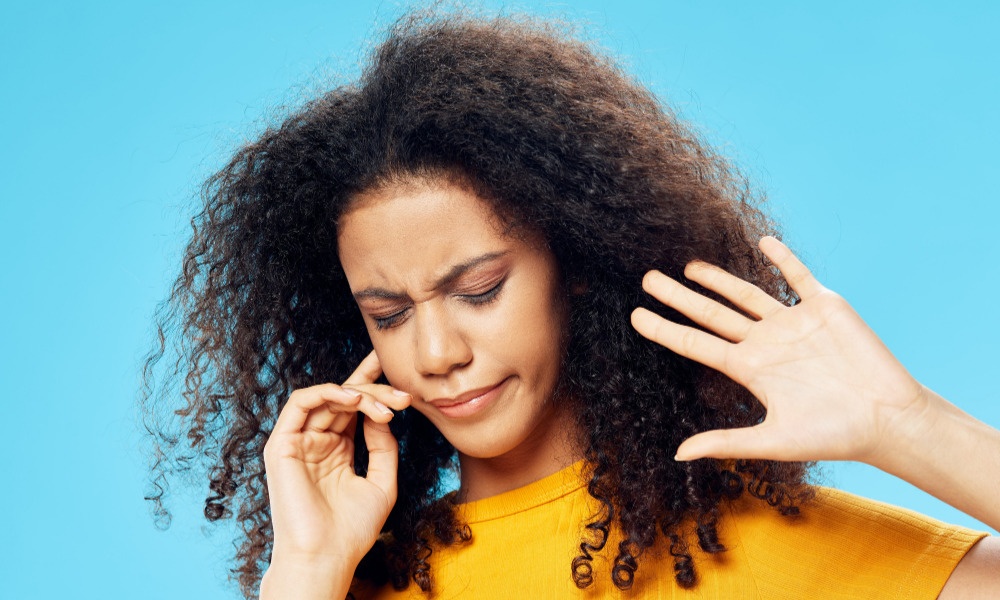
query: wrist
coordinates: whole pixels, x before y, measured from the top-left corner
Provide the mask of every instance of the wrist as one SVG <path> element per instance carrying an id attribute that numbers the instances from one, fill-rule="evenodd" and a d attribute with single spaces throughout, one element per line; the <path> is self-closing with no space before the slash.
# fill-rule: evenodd
<path id="1" fill-rule="evenodd" d="M 929 449 L 934 447 L 933 441 L 941 432 L 943 421 L 957 409 L 935 393 L 922 385 L 918 384 L 918 390 L 915 398 L 906 408 L 886 421 L 886 425 L 882 428 L 877 451 L 866 462 L 882 470 L 905 479 L 914 464 L 922 463 Z"/>
<path id="2" fill-rule="evenodd" d="M 344 598 L 348 592 L 357 562 L 353 562 L 349 559 L 333 555 L 293 555 L 273 553 L 271 562 L 263 576 L 261 583 L 260 600 L 277 600 L 287 598 L 294 598 L 298 600 L 327 600 Z"/>

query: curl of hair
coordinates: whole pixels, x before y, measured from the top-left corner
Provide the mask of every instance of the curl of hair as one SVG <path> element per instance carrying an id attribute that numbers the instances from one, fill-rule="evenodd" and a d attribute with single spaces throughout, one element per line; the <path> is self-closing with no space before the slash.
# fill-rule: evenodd
<path id="1" fill-rule="evenodd" d="M 573 409 L 589 471 L 588 491 L 601 505 L 570 567 L 574 583 L 583 588 L 594 582 L 593 554 L 604 551 L 612 528 L 621 533 L 610 576 L 617 588 L 631 587 L 645 551 L 662 540 L 674 558 L 676 581 L 687 588 L 697 582 L 688 539 L 710 554 L 725 551 L 716 529 L 720 503 L 747 493 L 790 515 L 810 496 L 805 464 L 761 461 L 673 461 L 677 445 L 692 434 L 709 429 L 751 426 L 763 420 L 765 410 L 748 392 L 721 375 L 642 339 L 628 325 L 632 308 L 642 305 L 679 322 L 690 322 L 646 297 L 638 284 L 651 267 L 704 292 L 684 277 L 683 267 L 695 258 L 718 265 L 788 303 L 796 299 L 756 249 L 756 239 L 776 232 L 744 178 L 705 145 L 646 89 L 628 78 L 617 66 L 555 27 L 526 20 L 416 14 L 392 26 L 357 83 L 330 90 L 238 150 L 227 165 L 207 181 L 181 272 L 159 319 L 160 343 L 146 364 L 144 401 L 149 414 L 161 414 L 174 397 L 182 400 L 167 417 L 148 426 L 157 438 L 151 499 L 162 518 L 167 476 L 207 460 L 209 481 L 204 514 L 211 521 L 235 517 L 243 530 L 235 571 L 245 595 L 252 596 L 270 556 L 271 526 L 261 450 L 290 391 L 323 382 L 342 382 L 372 347 L 336 256 L 336 222 L 361 192 L 405 181 L 449 179 L 470 187 L 513 227 L 529 227 L 543 235 L 561 267 L 569 302 L 568 339 L 560 388 Z M 444 473 L 454 466 L 455 450 L 424 417 L 408 409 L 391 426 L 400 442 L 399 498 L 385 525 L 383 536 L 358 567 L 356 576 L 401 588 L 412 582 L 429 591 L 432 545 L 467 542 L 471 532 L 454 518 L 453 496 L 441 496 Z M 162 382 L 155 378 L 158 363 L 167 355 L 176 357 Z M 356 469 L 364 474 L 368 460 L 359 442 Z"/>

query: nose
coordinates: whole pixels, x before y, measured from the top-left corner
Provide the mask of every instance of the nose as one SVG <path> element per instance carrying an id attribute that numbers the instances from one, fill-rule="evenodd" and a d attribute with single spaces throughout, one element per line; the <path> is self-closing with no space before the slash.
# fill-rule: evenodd
<path id="1" fill-rule="evenodd" d="M 472 359 L 472 350 L 459 327 L 449 319 L 445 307 L 424 305 L 414 316 L 417 325 L 413 329 L 415 337 L 415 366 L 418 372 L 426 376 L 435 376 L 446 375 L 453 370 L 469 363 Z"/>

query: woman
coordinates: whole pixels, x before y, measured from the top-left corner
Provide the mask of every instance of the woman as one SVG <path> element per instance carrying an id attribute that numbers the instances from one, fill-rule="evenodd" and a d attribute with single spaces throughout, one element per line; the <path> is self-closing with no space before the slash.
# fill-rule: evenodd
<path id="1" fill-rule="evenodd" d="M 414 16 L 391 31 L 357 85 L 333 90 L 243 149 L 211 181 L 165 325 L 180 320 L 186 405 L 178 412 L 191 447 L 214 457 L 206 516 L 226 518 L 234 507 L 247 535 L 237 555 L 243 592 L 252 596 L 264 570 L 261 597 L 328 598 L 354 596 L 594 595 L 805 595 L 821 593 L 961 594 L 999 585 L 989 574 L 1000 562 L 996 540 L 806 484 L 807 460 L 861 459 L 902 477 L 995 527 L 1000 521 L 988 481 L 998 481 L 1000 434 L 963 414 L 912 379 L 840 298 L 822 288 L 780 242 L 741 179 L 666 112 L 653 96 L 582 45 L 531 23 Z M 181 454 L 165 435 L 163 471 Z M 448 494 L 448 469 L 458 469 L 459 489 Z"/>

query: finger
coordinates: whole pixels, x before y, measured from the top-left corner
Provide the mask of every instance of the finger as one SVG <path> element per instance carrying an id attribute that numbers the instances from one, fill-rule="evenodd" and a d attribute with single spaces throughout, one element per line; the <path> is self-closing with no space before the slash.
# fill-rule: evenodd
<path id="1" fill-rule="evenodd" d="M 398 451 L 398 443 L 390 431 L 387 424 L 377 423 L 365 418 L 363 426 L 365 440 L 369 454 L 369 461 L 366 479 L 381 489 L 391 501 L 395 501 L 397 489 Z"/>
<path id="2" fill-rule="evenodd" d="M 346 407 L 342 410 L 328 403 L 310 412 L 301 431 L 331 432 L 341 434 L 346 431 L 350 422 L 356 417 L 357 412 L 361 411 L 363 400 L 353 407 Z"/>
<path id="3" fill-rule="evenodd" d="M 349 433 L 352 438 L 354 433 L 347 431 L 351 424 L 356 419 L 357 413 L 349 413 L 343 412 L 335 415 L 332 423 L 329 426 L 327 430 L 338 433 Z"/>
<path id="4" fill-rule="evenodd" d="M 331 404 L 327 404 L 327 411 L 317 411 L 316 423 L 317 427 L 326 426 L 322 429 L 315 429 L 319 431 L 331 431 L 335 433 L 343 433 L 358 411 L 364 414 L 370 419 L 379 423 L 387 423 L 393 418 L 394 414 L 391 409 L 381 402 L 372 394 L 360 391 L 361 399 L 355 407 L 342 407 Z"/>
<path id="5" fill-rule="evenodd" d="M 358 410 L 369 416 L 377 422 L 385 423 L 392 419 L 393 414 L 389 407 L 402 410 L 411 404 L 412 397 L 407 393 L 388 386 L 374 383 L 383 372 L 376 353 L 372 351 L 361 362 L 345 382 L 343 388 L 360 393 L 362 398 L 358 405 Z M 329 430 L 342 433 L 353 417 L 352 414 L 336 414 L 329 426 Z"/>
<path id="6" fill-rule="evenodd" d="M 412 401 L 411 395 L 403 391 L 384 384 L 345 384 L 344 387 L 372 397 L 373 400 L 391 408 L 395 410 L 402 410 L 408 407 Z"/>
<path id="7" fill-rule="evenodd" d="M 783 304 L 759 288 L 727 272 L 720 268 L 701 261 L 695 261 L 686 266 L 684 273 L 687 278 L 722 296 L 739 308 L 758 320 L 778 310 L 786 307 Z"/>
<path id="8" fill-rule="evenodd" d="M 347 392 L 353 393 L 354 402 L 346 404 L 335 403 L 327 401 L 322 405 L 310 411 L 300 431 L 309 431 L 343 433 L 348 423 L 361 408 L 364 401 L 364 395 L 356 391 L 343 388 Z"/>
<path id="9" fill-rule="evenodd" d="M 348 378 L 345 382 L 345 385 L 352 384 L 357 384 L 374 383 L 382 373 L 381 365 L 375 352 L 371 351 L 361 362 L 352 374 Z"/>
<path id="10" fill-rule="evenodd" d="M 401 411 L 411 405 L 412 395 L 387 385 L 375 384 L 359 384 L 344 388 L 360 392 L 363 400 L 359 404 L 359 410 L 380 422 L 388 422 L 394 415 L 392 410 Z M 348 417 L 338 415 L 330 429 L 338 432 L 342 431 Z"/>
<path id="11" fill-rule="evenodd" d="M 346 390 L 334 384 L 322 384 L 297 390 L 290 395 L 281 411 L 275 424 L 274 432 L 283 433 L 296 433 L 302 431 L 312 411 L 320 408 L 327 403 L 347 407 L 356 406 L 361 400 L 362 395 L 358 392 L 351 390 Z"/>
<path id="12" fill-rule="evenodd" d="M 759 247 L 766 257 L 772 261 L 795 292 L 804 300 L 820 293 L 825 289 L 815 278 L 808 269 L 791 251 L 788 247 L 774 237 L 766 236 L 760 240 Z"/>
<path id="13" fill-rule="evenodd" d="M 795 458 L 782 451 L 774 436 L 767 435 L 766 428 L 759 426 L 724 430 L 715 430 L 699 433 L 685 440 L 677 449 L 675 460 L 686 461 L 709 457 L 713 458 L 795 460 Z"/>
<path id="14" fill-rule="evenodd" d="M 642 283 L 643 289 L 665 305 L 672 307 L 701 325 L 729 340 L 738 342 L 744 340 L 754 322 L 731 309 L 690 289 L 658 271 L 649 271 L 644 277 Z"/>
<path id="15" fill-rule="evenodd" d="M 717 337 L 690 327 L 679 325 L 661 317 L 644 308 L 637 308 L 632 312 L 631 321 L 634 328 L 643 336 L 683 356 L 725 373 L 724 367 L 731 344 Z"/>

